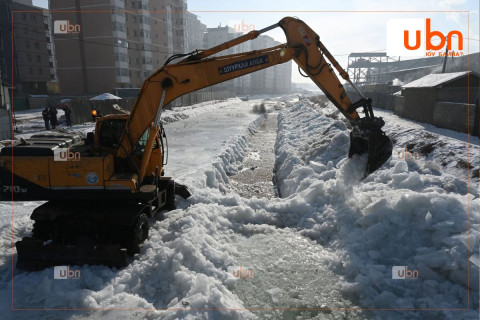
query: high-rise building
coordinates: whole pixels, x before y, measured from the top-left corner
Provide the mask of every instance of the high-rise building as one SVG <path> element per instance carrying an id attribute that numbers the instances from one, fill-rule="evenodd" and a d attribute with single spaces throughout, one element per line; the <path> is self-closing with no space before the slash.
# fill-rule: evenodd
<path id="1" fill-rule="evenodd" d="M 204 38 L 207 31 L 206 25 L 201 22 L 196 15 L 190 12 L 186 12 L 186 22 L 187 22 L 185 31 L 186 45 L 185 52 L 188 53 L 194 51 L 198 49 L 204 49 Z"/>
<path id="2" fill-rule="evenodd" d="M 288 93 L 291 89 L 291 61 L 256 72 L 252 75 L 252 86 L 251 84 L 252 93 L 258 93 L 256 94 L 267 93 L 271 94 L 278 93 Z M 276 46 L 281 44 L 281 43 L 266 35 L 261 35 L 252 41 L 252 50 L 258 50 Z"/>
<path id="3" fill-rule="evenodd" d="M 210 48 L 220 44 L 226 42 L 243 35 L 243 33 L 235 31 L 234 29 L 228 26 L 220 26 L 216 28 L 207 28 L 207 32 L 204 39 L 204 48 Z M 250 93 L 251 89 L 251 81 L 252 75 L 248 74 L 241 77 L 230 80 L 223 83 L 222 86 L 234 91 L 238 94 L 246 94 Z M 234 54 L 242 52 L 247 52 L 251 50 L 251 42 L 247 41 L 239 45 L 232 47 L 227 50 L 218 53 L 214 56 L 221 56 Z"/>
<path id="4" fill-rule="evenodd" d="M 65 94 L 93 94 L 111 91 L 115 88 L 138 88 L 151 73 L 161 67 L 170 55 L 185 52 L 186 0 L 180 0 L 108 0 L 102 3 L 97 0 L 84 1 L 70 0 L 50 0 L 50 8 L 54 24 L 64 24 L 68 30 L 64 32 L 55 31 L 55 43 L 61 91 Z"/>
<path id="5" fill-rule="evenodd" d="M 2 50 L 0 56 L 0 67 L 2 68 L 3 80 L 14 88 L 14 96 L 23 96 L 27 94 L 45 94 L 54 89 L 56 80 L 56 69 L 55 60 L 53 56 L 53 44 L 51 38 L 51 31 L 48 12 L 46 12 L 41 8 L 33 6 L 31 0 L 0 0 L 0 42 Z M 12 27 L 13 29 L 13 43 L 11 39 Z"/>
<path id="6" fill-rule="evenodd" d="M 282 93 L 286 93 L 290 92 L 291 86 L 291 61 L 283 64 L 278 65 L 268 68 L 225 82 L 223 86 L 227 86 L 231 90 L 235 90 L 237 94 L 243 94 Z M 261 35 L 252 41 L 248 41 L 221 52 L 215 55 L 226 55 L 263 49 L 272 47 L 282 44 L 270 37 L 265 35 Z M 237 32 L 232 28 L 228 26 L 220 26 L 216 28 L 207 28 L 207 32 L 205 35 L 205 48 L 209 48 L 228 41 L 243 35 L 243 32 Z"/>

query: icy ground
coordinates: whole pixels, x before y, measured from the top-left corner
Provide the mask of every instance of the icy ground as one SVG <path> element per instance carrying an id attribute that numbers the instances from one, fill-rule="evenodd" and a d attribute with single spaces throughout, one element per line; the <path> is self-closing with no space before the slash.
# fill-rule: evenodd
<path id="1" fill-rule="evenodd" d="M 241 197 L 229 187 L 233 175 L 241 173 L 244 162 L 251 153 L 250 142 L 266 118 L 249 112 L 255 101 L 230 103 L 221 108 L 166 125 L 170 148 L 168 174 L 190 186 L 193 196 L 186 201 L 179 199 L 178 209 L 165 214 L 165 220 L 152 219 L 150 236 L 141 252 L 125 269 L 119 270 L 98 266 L 71 267 L 82 272 L 79 280 L 53 280 L 53 267 L 36 273 L 13 270 L 13 304 L 14 308 L 65 309 L 97 309 L 126 308 L 131 310 L 12 311 L 12 259 L 15 264 L 16 253 L 11 251 L 10 203 L 0 203 L 3 224 L 0 228 L 0 307 L 6 317 L 14 319 L 100 319 L 348 319 L 478 319 L 478 282 L 479 202 L 477 188 L 469 187 L 464 177 L 451 176 L 449 167 L 436 164 L 434 159 L 401 159 L 395 154 L 377 171 L 361 182 L 361 171 L 366 158 L 346 159 L 349 142 L 347 127 L 330 106 L 319 108 L 306 99 L 296 103 L 284 97 L 287 107 L 278 114 L 278 133 L 275 145 L 275 172 L 281 198 Z M 13 241 L 29 234 L 32 226 L 28 216 L 38 203 L 14 203 Z M 418 279 L 392 280 L 392 266 L 405 266 L 419 273 Z M 446 148 L 465 149 L 465 141 L 445 139 Z M 438 309 L 419 311 L 406 310 L 359 311 L 358 308 L 377 309 Z M 234 276 L 239 267 L 252 271 L 249 277 Z M 387 126 L 396 124 L 394 117 L 386 114 Z M 402 128 L 416 128 L 416 124 L 404 120 Z M 403 141 L 405 135 L 397 135 L 397 141 Z"/>

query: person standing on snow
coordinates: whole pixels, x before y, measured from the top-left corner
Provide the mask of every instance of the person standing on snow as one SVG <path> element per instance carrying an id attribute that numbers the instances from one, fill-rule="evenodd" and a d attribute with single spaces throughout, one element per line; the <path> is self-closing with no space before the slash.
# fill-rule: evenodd
<path id="1" fill-rule="evenodd" d="M 50 130 L 49 122 L 50 118 L 50 114 L 48 109 L 46 106 L 45 108 L 42 112 L 42 116 L 44 121 L 46 130 Z"/>
<path id="2" fill-rule="evenodd" d="M 55 107 L 53 106 L 51 106 L 49 110 L 50 118 L 50 123 L 52 127 L 52 129 L 55 129 L 57 124 L 57 113 L 58 113 Z"/>
<path id="3" fill-rule="evenodd" d="M 71 127 L 72 126 L 71 123 L 71 110 L 67 104 L 64 109 L 65 117 L 66 121 L 66 125 L 67 127 Z"/>

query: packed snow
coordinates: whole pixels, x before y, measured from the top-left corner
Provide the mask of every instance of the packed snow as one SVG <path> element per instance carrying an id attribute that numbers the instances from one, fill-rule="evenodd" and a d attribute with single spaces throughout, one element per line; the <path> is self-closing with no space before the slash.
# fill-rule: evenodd
<path id="1" fill-rule="evenodd" d="M 38 272 L 26 272 L 11 268 L 17 253 L 11 249 L 11 243 L 29 235 L 32 227 L 29 215 L 40 202 L 13 203 L 14 220 L 13 227 L 8 219 L 12 210 L 11 203 L 0 203 L 2 215 L 0 261 L 0 294 L 3 298 L 0 307 L 8 319 L 48 318 L 95 319 L 231 319 L 471 319 L 478 318 L 478 257 L 480 203 L 477 189 L 433 161 L 400 158 L 395 154 L 378 170 L 362 180 L 367 158 L 358 156 L 348 159 L 349 136 L 347 126 L 331 105 L 321 108 L 308 100 L 295 101 L 289 97 L 277 99 L 286 102 L 278 116 L 278 132 L 275 148 L 275 171 L 280 198 L 241 197 L 229 187 L 230 177 L 241 171 L 243 161 L 249 154 L 250 140 L 268 115 L 259 115 L 248 112 L 256 101 L 232 103 L 165 126 L 170 139 L 170 156 L 166 173 L 188 184 L 193 196 L 187 200 L 178 199 L 178 209 L 164 214 L 164 220 L 152 217 L 150 235 L 141 252 L 122 270 L 100 266 L 71 266 L 82 273 L 80 279 L 54 280 L 52 267 Z M 416 279 L 392 279 L 393 266 L 405 266 L 419 275 Z M 13 307 L 47 309 L 101 309 L 122 308 L 127 310 L 11 311 L 13 282 Z M 421 311 L 391 311 L 357 310 L 361 309 L 437 309 Z M 445 148 L 461 145 L 464 141 L 444 139 Z M 249 277 L 235 276 L 240 267 L 251 272 Z M 387 127 L 392 124 L 386 114 Z M 404 122 L 414 128 L 416 124 Z"/>

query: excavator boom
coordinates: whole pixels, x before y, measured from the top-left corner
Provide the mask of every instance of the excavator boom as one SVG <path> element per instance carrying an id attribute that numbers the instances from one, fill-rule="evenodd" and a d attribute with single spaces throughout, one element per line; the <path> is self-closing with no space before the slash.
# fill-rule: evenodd
<path id="1" fill-rule="evenodd" d="M 169 103 L 182 95 L 288 61 L 293 59 L 303 71 L 324 93 L 352 124 L 350 156 L 368 152 L 369 157 L 367 174 L 376 170 L 391 156 L 392 143 L 380 128 L 384 125 L 383 119 L 374 117 L 370 99 L 365 98 L 349 79 L 348 75 L 321 42 L 318 35 L 302 21 L 296 18 L 286 17 L 275 24 L 259 31 L 252 31 L 242 36 L 209 49 L 198 51 L 188 55 L 177 55 L 168 60 L 166 64 L 145 80 L 133 107 L 124 131 L 116 148 L 115 155 L 116 159 L 130 159 L 137 143 L 152 122 L 158 123 L 162 109 Z M 285 33 L 287 42 L 274 47 L 237 54 L 213 57 L 213 55 L 246 41 L 254 39 L 262 33 L 280 26 Z M 343 79 L 350 83 L 362 98 L 355 103 L 351 102 L 333 69 L 332 64 Z M 361 119 L 356 109 L 362 107 L 366 117 Z M 167 64 L 177 58 L 185 58 L 177 63 Z M 141 180 L 143 171 L 139 169 Z"/>

